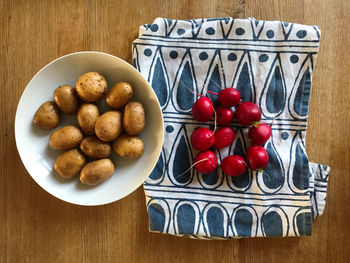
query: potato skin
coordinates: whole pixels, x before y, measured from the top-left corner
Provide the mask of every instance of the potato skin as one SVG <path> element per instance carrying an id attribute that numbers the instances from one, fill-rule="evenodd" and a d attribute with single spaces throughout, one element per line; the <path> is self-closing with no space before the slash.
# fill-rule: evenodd
<path id="1" fill-rule="evenodd" d="M 109 143 L 101 141 L 100 139 L 95 136 L 88 136 L 90 137 L 86 137 L 81 141 L 80 146 L 81 151 L 88 156 L 94 158 L 99 159 L 108 157 L 111 153 L 111 147 Z"/>
<path id="2" fill-rule="evenodd" d="M 89 163 L 84 166 L 80 173 L 80 181 L 84 184 L 91 185 L 95 185 L 101 183 L 105 181 L 112 176 L 115 171 L 115 168 L 113 163 L 110 159 L 106 158 L 95 161 Z"/>
<path id="3" fill-rule="evenodd" d="M 50 135 L 49 140 L 49 145 L 52 149 L 57 150 L 66 150 L 71 149 L 77 147 L 83 138 L 83 134 L 80 129 L 74 126 L 69 125 L 59 129 L 55 131 Z"/>
<path id="4" fill-rule="evenodd" d="M 55 102 L 62 112 L 66 113 L 67 114 L 74 114 L 77 112 L 79 105 L 79 101 L 74 89 L 70 86 L 69 85 L 65 85 L 57 88 L 54 92 L 54 98 Z"/>
<path id="5" fill-rule="evenodd" d="M 131 136 L 126 134 L 121 134 L 114 142 L 112 146 L 115 153 L 124 158 L 137 158 L 141 156 L 143 154 L 144 150 L 144 144 L 140 137 L 135 136 Z"/>
<path id="6" fill-rule="evenodd" d="M 133 101 L 127 104 L 124 109 L 123 122 L 123 127 L 126 133 L 130 135 L 136 135 L 140 133 L 144 128 L 145 124 L 145 114 L 144 109 L 141 103 Z"/>
<path id="7" fill-rule="evenodd" d="M 103 97 L 103 96 L 107 91 L 107 82 L 105 78 L 100 74 L 96 72 L 88 72 L 79 77 L 76 83 L 76 89 L 77 93 L 81 100 L 85 101 L 86 102 L 94 102 L 98 100 Z"/>
<path id="8" fill-rule="evenodd" d="M 97 106 L 93 104 L 89 103 L 83 103 L 79 108 L 77 113 L 77 117 L 78 123 L 85 135 L 94 135 L 95 133 L 95 125 L 96 121 L 99 116 L 99 111 Z"/>
<path id="9" fill-rule="evenodd" d="M 107 92 L 105 96 L 105 101 L 108 106 L 113 109 L 120 109 L 130 101 L 133 95 L 133 89 L 131 85 L 127 82 L 118 82 L 109 90 Z"/>
<path id="10" fill-rule="evenodd" d="M 38 109 L 35 114 L 33 120 L 34 125 L 42 129 L 51 129 L 57 127 L 59 124 L 60 118 L 60 114 L 59 109 L 56 104 L 52 101 L 48 101 L 44 103 L 38 108 Z"/>
<path id="11" fill-rule="evenodd" d="M 68 151 L 63 153 L 57 157 L 54 164 L 54 168 L 57 173 L 62 177 L 67 179 L 70 178 L 75 175 L 78 174 L 85 164 L 86 163 L 86 159 L 84 155 L 82 154 L 80 150 L 76 149 L 72 149 Z"/>
<path id="12" fill-rule="evenodd" d="M 107 142 L 112 141 L 116 139 L 122 132 L 123 131 L 122 124 L 122 115 L 120 111 L 108 111 L 97 118 L 95 125 L 95 133 L 100 140 Z"/>

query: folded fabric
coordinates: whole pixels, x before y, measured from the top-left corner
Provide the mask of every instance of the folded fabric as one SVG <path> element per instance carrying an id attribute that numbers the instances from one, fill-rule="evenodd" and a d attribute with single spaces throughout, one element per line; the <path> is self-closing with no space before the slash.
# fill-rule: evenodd
<path id="1" fill-rule="evenodd" d="M 320 31 L 318 27 L 275 21 L 261 21 L 253 19 L 236 19 L 228 18 L 185 20 L 174 20 L 158 18 L 153 23 L 141 26 L 139 36 L 133 43 L 133 64 L 145 78 L 149 81 L 157 95 L 163 112 L 165 132 L 164 143 L 161 155 L 155 168 L 144 184 L 149 220 L 150 231 L 199 238 L 222 238 L 268 236 L 293 236 L 310 235 L 312 230 L 312 217 L 322 214 L 325 204 L 329 167 L 310 163 L 305 150 L 305 143 L 311 82 L 320 40 Z M 200 123 L 192 119 L 191 108 L 197 97 L 193 94 L 202 94 L 216 101 L 216 96 L 206 91 L 217 92 L 226 87 L 234 87 L 239 90 L 243 101 L 251 101 L 257 104 L 262 112 L 262 122 L 269 123 L 274 119 L 271 138 L 264 146 L 268 153 L 270 161 L 263 173 L 247 170 L 242 176 L 232 177 L 225 175 L 219 167 L 211 174 L 200 174 L 194 169 L 184 172 L 190 167 L 197 152 L 191 147 L 189 139 L 193 130 L 199 126 L 213 128 L 214 121 Z M 247 137 L 247 129 L 235 121 L 230 126 L 236 130 L 236 138 L 231 146 L 217 151 L 219 162 L 228 155 L 235 154 L 243 156 L 249 144 Z"/>

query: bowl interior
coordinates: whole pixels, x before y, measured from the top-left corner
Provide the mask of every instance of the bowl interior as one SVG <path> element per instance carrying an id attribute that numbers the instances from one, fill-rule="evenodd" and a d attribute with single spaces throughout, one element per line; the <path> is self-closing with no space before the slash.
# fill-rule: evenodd
<path id="1" fill-rule="evenodd" d="M 23 163 L 29 173 L 38 184 L 48 192 L 58 198 L 71 203 L 83 205 L 99 205 L 109 203 L 124 197 L 139 187 L 151 172 L 157 161 L 161 150 L 163 139 L 163 122 L 161 110 L 156 96 L 149 84 L 131 65 L 114 56 L 98 52 L 79 52 L 67 55 L 57 59 L 47 65 L 36 74 L 26 87 L 19 102 L 16 114 L 15 127 L 16 144 Z M 104 75 L 107 79 L 109 88 L 117 82 L 122 81 L 127 81 L 133 86 L 134 92 L 133 100 L 141 102 L 145 108 L 146 120 L 145 128 L 140 135 L 145 145 L 145 152 L 140 158 L 131 160 L 121 158 L 112 153 L 111 158 L 116 167 L 116 172 L 109 180 L 97 186 L 87 186 L 80 183 L 78 176 L 67 180 L 60 177 L 53 169 L 54 160 L 62 152 L 53 150 L 48 147 L 48 137 L 53 130 L 42 130 L 35 127 L 32 123 L 33 116 L 40 105 L 46 101 L 53 100 L 53 92 L 58 86 L 66 84 L 73 86 L 80 75 L 94 70 Z M 69 124 L 77 125 L 76 116 L 63 115 L 59 128 Z M 109 109 L 101 99 L 98 104 L 101 114 Z"/>

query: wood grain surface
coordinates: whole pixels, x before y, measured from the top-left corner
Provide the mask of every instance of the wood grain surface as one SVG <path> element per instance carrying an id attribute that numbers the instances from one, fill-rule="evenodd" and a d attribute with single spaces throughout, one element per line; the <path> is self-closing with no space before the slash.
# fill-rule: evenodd
<path id="1" fill-rule="evenodd" d="M 349 130 L 350 96 L 349 80 L 350 0 L 264 0 L 185 1 L 147 1 L 143 0 L 119 1 L 105 0 L 101 1 L 83 0 L 72 1 L 0 0 L 0 41 L 0 199 L 0 262 L 300 262 L 349 262 L 350 252 L 350 134 Z M 312 237 L 292 238 L 260 238 L 225 241 L 201 241 L 157 234 L 148 232 L 147 215 L 142 187 L 122 200 L 112 204 L 98 207 L 82 207 L 66 203 L 53 197 L 40 188 L 30 177 L 21 162 L 16 149 L 14 134 L 14 122 L 16 106 L 27 83 L 40 68 L 55 58 L 74 51 L 91 50 L 107 52 L 131 62 L 131 43 L 137 35 L 139 25 L 150 23 L 158 16 L 180 19 L 188 19 L 204 17 L 254 17 L 258 19 L 276 20 L 319 25 L 323 31 L 319 55 L 314 73 L 307 140 L 307 150 L 310 160 L 332 166 L 326 208 L 323 216 L 314 221 Z"/>

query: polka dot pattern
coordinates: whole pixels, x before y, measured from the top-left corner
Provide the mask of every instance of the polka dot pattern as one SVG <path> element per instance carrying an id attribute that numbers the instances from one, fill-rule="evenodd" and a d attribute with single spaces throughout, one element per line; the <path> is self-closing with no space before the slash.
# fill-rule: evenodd
<path id="1" fill-rule="evenodd" d="M 234 53 L 230 53 L 228 56 L 228 60 L 231 61 L 236 61 L 237 59 L 237 55 Z"/>
<path id="2" fill-rule="evenodd" d="M 178 57 L 178 52 L 176 51 L 171 51 L 169 54 L 170 58 L 175 59 Z"/>
<path id="3" fill-rule="evenodd" d="M 207 59 L 208 59 L 208 55 L 207 52 L 201 52 L 199 55 L 199 59 L 203 61 Z"/>
<path id="4" fill-rule="evenodd" d="M 214 28 L 210 27 L 205 30 L 206 34 L 210 35 L 214 35 L 215 33 L 215 32 Z"/>
<path id="5" fill-rule="evenodd" d="M 150 49 L 145 49 L 144 51 L 144 55 L 148 57 L 150 57 L 152 54 L 152 50 Z"/>
<path id="6" fill-rule="evenodd" d="M 242 28 L 237 28 L 235 32 L 236 32 L 236 34 L 240 36 L 244 34 L 245 32 L 246 31 Z"/>
<path id="7" fill-rule="evenodd" d="M 259 61 L 262 62 L 266 62 L 268 59 L 269 58 L 268 55 L 264 54 L 263 54 L 259 56 Z"/>

